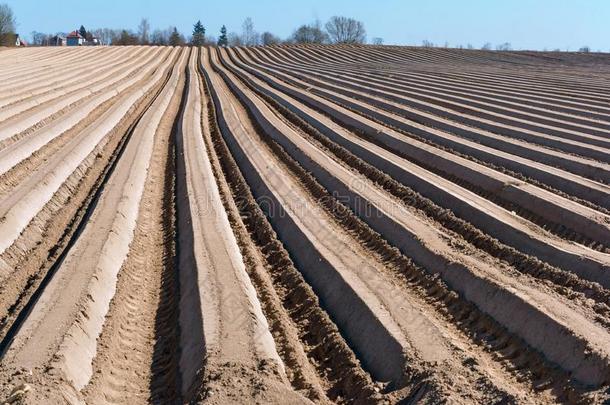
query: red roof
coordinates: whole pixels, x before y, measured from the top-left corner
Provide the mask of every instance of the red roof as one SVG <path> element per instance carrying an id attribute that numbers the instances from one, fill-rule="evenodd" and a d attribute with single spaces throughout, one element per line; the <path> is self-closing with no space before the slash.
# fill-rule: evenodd
<path id="1" fill-rule="evenodd" d="M 77 31 L 72 31 L 71 33 L 67 35 L 67 38 L 83 38 L 81 34 Z"/>

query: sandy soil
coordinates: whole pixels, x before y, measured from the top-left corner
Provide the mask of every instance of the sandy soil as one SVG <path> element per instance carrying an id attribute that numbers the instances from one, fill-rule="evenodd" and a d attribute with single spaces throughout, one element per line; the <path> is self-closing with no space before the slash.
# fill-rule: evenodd
<path id="1" fill-rule="evenodd" d="M 603 403 L 610 400 L 610 112 L 609 55 L 524 52 L 493 52 L 431 48 L 303 45 L 262 48 L 167 48 L 5 49 L 0 64 L 0 400 L 12 404 L 281 403 Z M 77 81 L 61 68 L 68 63 L 86 73 Z"/>

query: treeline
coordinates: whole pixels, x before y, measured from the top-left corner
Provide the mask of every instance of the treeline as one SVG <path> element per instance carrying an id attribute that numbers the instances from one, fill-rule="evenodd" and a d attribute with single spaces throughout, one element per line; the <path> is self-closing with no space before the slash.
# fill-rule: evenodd
<path id="1" fill-rule="evenodd" d="M 476 49 L 472 44 L 468 44 L 465 46 L 460 44 L 451 47 L 447 41 L 444 45 L 438 45 L 428 40 L 423 40 L 421 46 L 425 48 L 433 48 L 437 47 L 444 48 L 467 49 L 471 50 Z M 499 51 L 512 51 L 513 49 L 511 43 L 507 42 L 495 45 L 495 48 L 491 42 L 487 42 L 481 46 L 479 50 L 490 51 L 494 50 Z M 583 53 L 591 53 L 591 48 L 586 45 L 579 48 L 576 52 Z M 562 52 L 561 48 L 554 48 L 551 52 Z M 549 52 L 548 48 L 544 48 L 542 52 Z M 564 51 L 566 52 L 570 52 L 569 48 Z M 602 52 L 600 49 L 598 52 Z"/>
<path id="2" fill-rule="evenodd" d="M 151 30 L 150 25 L 147 19 L 143 19 L 135 32 L 129 29 L 118 29 L 100 28 L 88 30 L 82 25 L 78 31 L 89 43 L 97 39 L 101 45 L 161 45 L 182 46 L 190 43 L 192 38 L 187 39 L 176 27 L 172 26 L 165 29 L 159 29 Z M 48 45 L 54 45 L 53 40 L 58 37 L 65 37 L 69 34 L 65 32 L 58 32 L 54 34 L 47 34 L 35 31 L 31 35 L 33 45 L 43 46 Z"/>
<path id="3" fill-rule="evenodd" d="M 361 44 L 366 43 L 366 30 L 363 22 L 348 17 L 338 16 L 333 16 L 324 26 L 317 20 L 312 23 L 298 26 L 288 38 L 281 38 L 270 32 L 259 33 L 255 28 L 251 18 L 247 18 L 242 25 L 241 33 L 232 32 L 227 35 L 225 26 L 217 43 L 218 45 L 239 46 L 273 45 L 285 43 L 290 44 L 304 44 L 308 43 L 315 44 Z M 382 45 L 383 41 L 381 38 L 374 38 L 373 43 Z"/>
<path id="4" fill-rule="evenodd" d="M 253 20 L 249 17 L 244 21 L 239 32 L 230 31 L 223 25 L 218 32 L 218 36 L 208 35 L 205 26 L 199 20 L 194 24 L 192 32 L 187 36 L 180 32 L 174 25 L 164 29 L 152 29 L 147 18 L 142 19 L 136 30 L 100 28 L 88 30 L 82 25 L 78 31 L 89 43 L 95 38 L 103 45 L 164 45 L 175 46 L 192 45 L 245 46 L 268 45 L 287 43 L 348 44 L 360 44 L 366 42 L 366 31 L 363 23 L 352 18 L 337 16 L 330 19 L 324 26 L 318 21 L 297 27 L 288 38 L 282 38 L 270 32 L 258 32 L 255 28 Z M 53 45 L 53 41 L 59 36 L 64 37 L 68 34 L 64 32 L 52 34 L 47 34 L 34 31 L 31 35 L 33 45 Z M 379 38 L 374 38 L 373 43 L 382 44 L 383 40 Z"/>
<path id="5" fill-rule="evenodd" d="M 284 43 L 355 44 L 361 44 L 366 42 L 366 31 L 363 23 L 352 18 L 338 16 L 334 16 L 323 27 L 319 21 L 297 27 L 289 38 L 282 38 L 268 31 L 260 33 L 255 28 L 253 20 L 249 17 L 244 20 L 240 32 L 229 31 L 224 24 L 220 29 L 217 37 L 213 35 L 207 35 L 207 31 L 200 20 L 196 23 L 190 36 L 186 37 L 174 27 L 163 30 L 155 30 L 148 36 L 150 26 L 147 20 L 143 19 L 139 26 L 138 31 L 134 33 L 128 30 L 120 30 L 119 35 L 115 32 L 108 40 L 114 45 L 133 45 L 137 44 L 144 45 L 170 45 L 174 46 L 187 45 L 249 46 L 266 45 L 272 45 Z M 380 38 L 375 38 L 374 43 L 379 44 L 384 43 Z"/>
<path id="6" fill-rule="evenodd" d="M 422 47 L 427 48 L 432 48 L 437 47 L 446 48 L 467 49 L 472 50 L 476 48 L 471 44 L 467 44 L 466 46 L 462 45 L 450 46 L 446 41 L 444 45 L 438 45 L 428 40 L 423 40 L 422 43 Z M 512 45 L 507 42 L 495 45 L 495 50 L 500 51 L 512 51 Z M 493 45 L 488 42 L 481 46 L 480 50 L 493 50 Z"/>
<path id="7" fill-rule="evenodd" d="M 100 28 L 88 30 L 82 25 L 78 31 L 89 44 L 114 45 L 137 45 L 178 46 L 189 45 L 248 46 L 286 44 L 362 44 L 367 42 L 366 30 L 363 23 L 352 18 L 341 16 L 333 16 L 324 25 L 318 20 L 311 23 L 302 25 L 293 30 L 292 34 L 285 39 L 269 31 L 261 32 L 257 31 L 252 18 L 246 18 L 239 31 L 230 31 L 223 25 L 218 32 L 218 36 L 207 35 L 207 31 L 201 21 L 196 22 L 190 35 L 186 36 L 173 26 L 162 29 L 152 29 L 147 18 L 142 19 L 136 30 Z M 18 37 L 16 30 L 16 19 L 10 7 L 5 4 L 0 4 L 0 46 L 14 46 Z M 31 33 L 32 45 L 43 46 L 60 44 L 60 39 L 66 37 L 69 33 L 61 32 L 50 34 L 35 31 Z M 506 42 L 495 46 L 487 42 L 479 49 L 486 50 L 509 51 L 513 49 L 510 43 Z M 375 45 L 383 45 L 384 39 L 375 36 L 370 42 Z M 452 46 L 453 48 L 466 49 L 475 49 L 472 44 Z M 435 47 L 440 46 L 424 39 L 422 47 Z M 577 52 L 586 53 L 591 52 L 590 46 L 582 46 Z M 442 47 L 449 48 L 449 44 L 445 43 Z M 554 51 L 561 51 L 557 47 Z"/>

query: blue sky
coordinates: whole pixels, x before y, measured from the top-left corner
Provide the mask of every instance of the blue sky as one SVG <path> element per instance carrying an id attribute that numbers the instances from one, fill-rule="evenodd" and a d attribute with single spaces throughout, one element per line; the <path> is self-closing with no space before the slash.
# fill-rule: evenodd
<path id="1" fill-rule="evenodd" d="M 557 48 L 573 50 L 588 44 L 592 50 L 610 51 L 610 0 L 358 0 L 302 0 L 293 2 L 278 0 L 184 0 L 178 1 L 156 0 L 59 0 L 51 1 L 29 0 L 0 0 L 13 8 L 17 18 L 19 32 L 27 37 L 32 30 L 46 32 L 69 31 L 83 24 L 90 29 L 101 27 L 136 29 L 141 17 L 147 17 L 153 28 L 175 25 L 184 33 L 190 33 L 194 22 L 200 18 L 210 34 L 217 35 L 221 25 L 226 24 L 229 30 L 239 32 L 244 19 L 251 16 L 258 31 L 271 31 L 282 37 L 288 36 L 296 26 L 318 18 L 323 22 L 333 15 L 345 15 L 364 21 L 369 38 L 382 37 L 385 43 L 419 45 L 425 39 L 438 44 L 471 44 L 478 47 L 487 42 L 494 44 L 509 42 L 517 49 L 552 49 Z"/>

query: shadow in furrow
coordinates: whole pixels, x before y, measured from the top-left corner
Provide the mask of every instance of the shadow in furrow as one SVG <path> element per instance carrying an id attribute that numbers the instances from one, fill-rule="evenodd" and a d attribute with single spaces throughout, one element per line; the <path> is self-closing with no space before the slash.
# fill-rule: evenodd
<path id="1" fill-rule="evenodd" d="M 163 269 L 160 288 L 160 297 L 155 321 L 154 330 L 156 338 L 153 351 L 153 357 L 151 365 L 150 398 L 152 403 L 161 404 L 180 403 L 180 377 L 178 360 L 179 356 L 179 337 L 180 331 L 178 322 L 179 302 L 179 288 L 176 258 L 175 205 L 175 184 L 174 180 L 175 170 L 175 138 L 171 136 L 168 143 L 166 167 L 164 169 L 164 185 L 162 226 L 164 230 L 163 257 Z M 177 122 L 180 113 L 176 117 Z"/>

